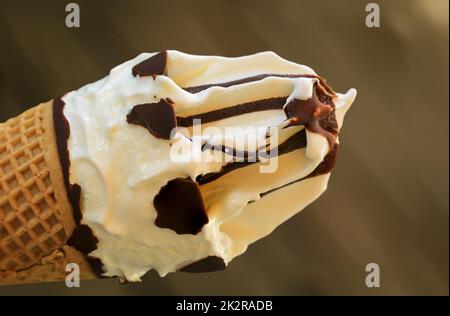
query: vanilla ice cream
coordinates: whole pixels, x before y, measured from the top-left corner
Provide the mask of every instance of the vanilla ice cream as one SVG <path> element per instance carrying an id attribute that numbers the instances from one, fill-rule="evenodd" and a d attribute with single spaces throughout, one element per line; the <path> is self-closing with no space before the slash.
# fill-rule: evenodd
<path id="1" fill-rule="evenodd" d="M 278 226 L 300 211 L 324 192 L 338 151 L 338 133 L 346 113 L 356 96 L 354 88 L 343 94 L 335 93 L 311 68 L 287 61 L 270 51 L 237 58 L 191 55 L 171 50 L 155 54 L 145 53 L 112 69 L 108 76 L 99 81 L 67 94 L 54 103 L 61 109 L 59 120 L 67 120 L 70 131 L 67 141 L 69 181 L 73 189 L 81 188 L 79 228 L 75 234 L 88 233 L 92 245 L 84 250 L 86 255 L 100 263 L 102 275 L 137 281 L 153 268 L 162 276 L 175 271 L 208 271 L 224 267 L 235 257 L 245 252 L 249 245 L 269 234 Z"/>

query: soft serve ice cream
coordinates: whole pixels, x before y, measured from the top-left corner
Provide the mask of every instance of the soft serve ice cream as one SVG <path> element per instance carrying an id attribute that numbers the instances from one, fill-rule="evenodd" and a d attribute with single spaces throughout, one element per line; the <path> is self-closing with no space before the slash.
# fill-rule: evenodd
<path id="1" fill-rule="evenodd" d="M 272 52 L 266 52 L 235 58 L 189 55 L 174 50 L 153 54 L 145 53 L 113 69 L 104 79 L 67 94 L 55 101 L 55 120 L 67 122 L 66 138 L 59 142 L 61 148 L 67 146 L 67 180 L 73 203 L 79 203 L 78 227 L 72 239 L 73 245 L 82 250 L 99 265 L 101 274 L 136 281 L 153 268 L 162 276 L 175 271 L 209 271 L 225 267 L 232 259 L 246 251 L 249 245 L 269 234 L 279 225 L 300 211 L 324 192 L 338 151 L 338 133 L 346 113 L 356 96 L 354 88 L 344 94 L 337 94 L 310 68 L 287 61 Z"/>

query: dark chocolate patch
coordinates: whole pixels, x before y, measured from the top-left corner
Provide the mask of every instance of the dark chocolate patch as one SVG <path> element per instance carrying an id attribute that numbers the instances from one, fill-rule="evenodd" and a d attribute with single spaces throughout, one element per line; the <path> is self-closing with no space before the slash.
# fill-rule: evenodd
<path id="1" fill-rule="evenodd" d="M 181 269 L 182 272 L 197 273 L 211 272 L 224 270 L 226 267 L 226 265 L 223 259 L 219 257 L 215 256 L 210 256 L 205 258 L 191 264 Z"/>
<path id="2" fill-rule="evenodd" d="M 70 238 L 67 244 L 74 247 L 78 250 L 86 255 L 97 249 L 97 245 L 98 241 L 97 237 L 94 236 L 92 231 L 90 227 L 84 224 L 79 224 Z"/>
<path id="3" fill-rule="evenodd" d="M 162 98 L 158 103 L 147 103 L 134 106 L 133 108 L 127 117 L 127 121 L 129 124 L 133 124 L 141 126 L 147 129 L 154 136 L 161 139 L 170 139 L 170 135 L 173 129 L 177 127 L 177 124 L 175 114 L 175 110 L 172 103 Z"/>
<path id="4" fill-rule="evenodd" d="M 90 256 L 88 256 L 87 259 L 91 266 L 92 270 L 98 279 L 99 278 L 105 279 L 109 277 L 103 276 L 104 271 L 102 261 L 98 258 Z"/>
<path id="5" fill-rule="evenodd" d="M 147 59 L 136 65 L 132 68 L 132 72 L 133 76 L 137 77 L 138 76 L 142 77 L 147 76 L 152 76 L 154 80 L 157 75 L 163 75 L 166 73 L 167 61 L 167 52 L 163 51 Z"/>
<path id="6" fill-rule="evenodd" d="M 173 230 L 178 234 L 195 234 L 199 233 L 204 225 L 208 223 L 208 218 L 204 202 L 199 189 L 199 185 L 189 178 L 177 178 L 168 182 L 155 197 L 153 203 L 158 215 L 155 220 L 155 225 L 161 228 L 168 228 Z"/>
<path id="7" fill-rule="evenodd" d="M 68 246 L 72 246 L 81 252 L 87 255 L 97 248 L 98 239 L 94 235 L 89 226 L 85 225 L 81 225 L 82 214 L 80 206 L 81 188 L 78 184 L 70 184 L 70 160 L 68 148 L 68 140 L 70 136 L 70 127 L 69 123 L 64 115 L 65 102 L 60 98 L 55 98 L 53 105 L 53 117 L 58 153 L 68 199 L 72 207 L 73 215 L 76 227 L 74 231 L 67 242 Z M 89 257 L 88 258 L 94 271 L 99 277 L 103 272 L 101 269 L 101 260 Z"/>

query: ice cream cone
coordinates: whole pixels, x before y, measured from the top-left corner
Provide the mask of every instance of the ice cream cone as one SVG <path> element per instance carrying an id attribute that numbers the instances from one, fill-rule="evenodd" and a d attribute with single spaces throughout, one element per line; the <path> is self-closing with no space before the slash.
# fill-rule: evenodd
<path id="1" fill-rule="evenodd" d="M 6 122 L 0 124 L 0 285 L 64 280 L 68 273 L 65 266 L 69 263 L 78 263 L 82 278 L 91 278 L 96 277 L 84 255 L 72 247 L 68 246 L 67 242 L 76 226 L 64 183 L 62 170 L 59 159 L 53 121 L 53 101 L 41 104 Z"/>
<path id="2" fill-rule="evenodd" d="M 209 272 L 226 268 L 233 259 L 246 251 L 249 245 L 263 238 L 318 198 L 326 189 L 338 152 L 338 136 L 346 113 L 356 97 L 356 90 L 351 89 L 345 94 L 337 94 L 309 67 L 290 62 L 269 51 L 241 57 L 197 56 L 174 51 L 164 51 L 157 53 L 144 53 L 114 68 L 107 77 L 67 93 L 62 97 L 40 105 L 0 125 L 0 284 L 23 283 L 71 279 L 77 266 L 67 264 L 78 263 L 81 278 L 116 277 L 122 281 L 137 282 L 152 269 L 162 277 L 173 272 Z"/>

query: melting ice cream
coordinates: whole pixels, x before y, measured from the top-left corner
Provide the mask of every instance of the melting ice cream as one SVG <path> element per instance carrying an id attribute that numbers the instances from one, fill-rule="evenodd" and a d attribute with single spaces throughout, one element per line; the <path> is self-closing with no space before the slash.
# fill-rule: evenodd
<path id="1" fill-rule="evenodd" d="M 336 93 L 311 68 L 290 62 L 271 52 L 233 58 L 188 55 L 177 51 L 167 51 L 153 54 L 145 53 L 113 69 L 104 79 L 67 94 L 55 101 L 55 122 L 67 124 L 65 136 L 59 143 L 61 152 L 66 151 L 66 183 L 72 194 L 72 203 L 79 203 L 78 229 L 70 241 L 100 265 L 103 276 L 117 276 L 130 281 L 136 281 L 153 268 L 162 276 L 175 271 L 209 271 L 223 268 L 235 257 L 245 252 L 249 245 L 271 233 L 275 228 L 300 211 L 324 192 L 339 149 L 338 135 L 345 115 L 356 95 L 354 88 L 343 94 Z M 201 122 L 201 132 L 196 134 L 197 122 Z M 184 146 L 190 151 L 176 151 Z"/>

